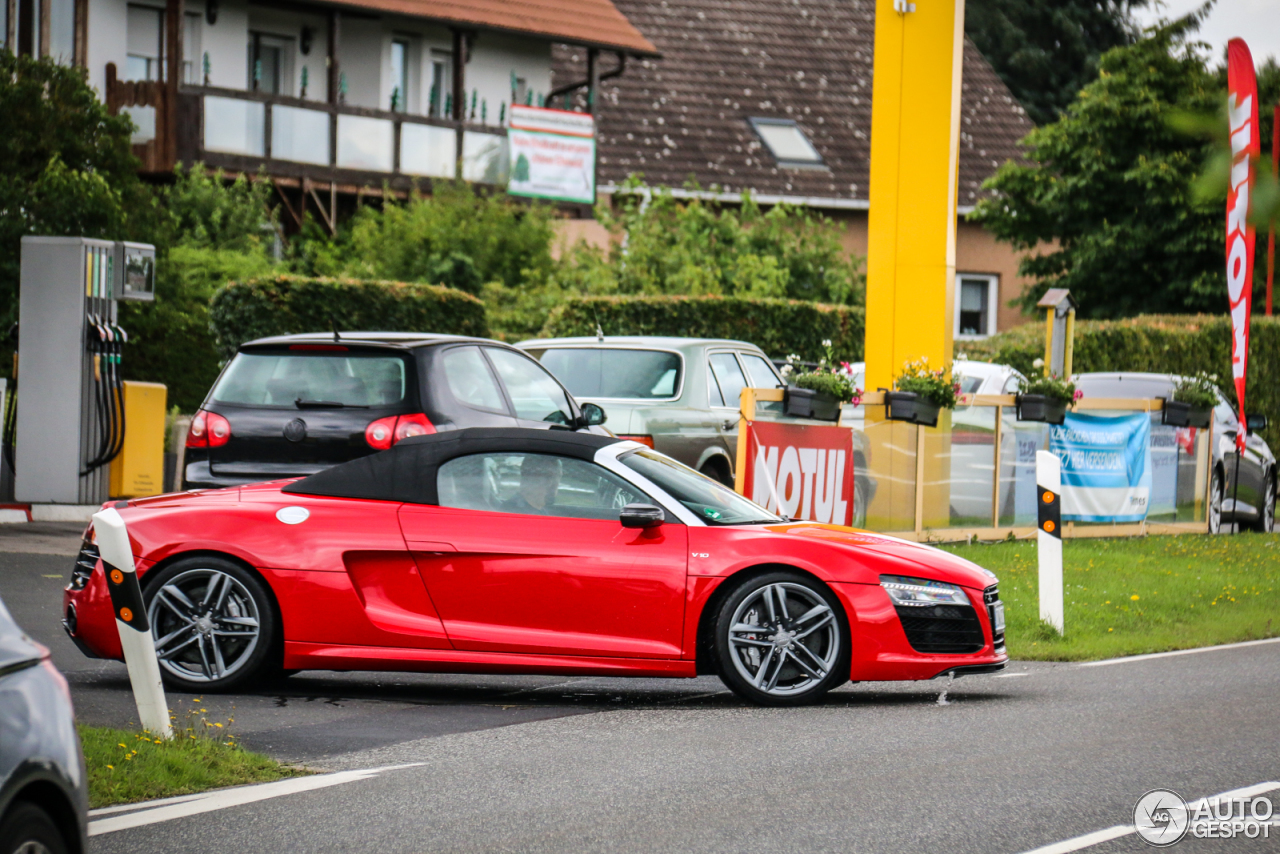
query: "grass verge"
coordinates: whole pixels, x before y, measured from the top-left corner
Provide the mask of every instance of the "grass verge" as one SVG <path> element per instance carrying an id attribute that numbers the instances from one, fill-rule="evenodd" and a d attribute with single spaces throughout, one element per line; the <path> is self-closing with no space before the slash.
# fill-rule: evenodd
<path id="1" fill-rule="evenodd" d="M 272 781 L 307 773 L 300 769 L 283 765 L 268 757 L 242 749 L 228 736 L 220 738 L 194 734 L 190 731 L 176 730 L 173 740 L 163 741 L 144 733 L 111 728 L 82 725 L 78 727 L 85 756 L 92 808 L 199 792 L 220 787 Z"/>
<path id="2" fill-rule="evenodd" d="M 1065 634 L 1061 637 L 1039 620 L 1037 551 L 1034 540 L 944 547 L 949 551 L 995 572 L 999 577 L 1001 599 L 1006 603 L 1007 641 L 1011 658 L 1029 660 L 1090 660 L 1197 647 L 1280 636 L 1280 535 L 1244 534 L 1220 536 L 1190 535 L 1119 539 L 1064 541 Z"/>

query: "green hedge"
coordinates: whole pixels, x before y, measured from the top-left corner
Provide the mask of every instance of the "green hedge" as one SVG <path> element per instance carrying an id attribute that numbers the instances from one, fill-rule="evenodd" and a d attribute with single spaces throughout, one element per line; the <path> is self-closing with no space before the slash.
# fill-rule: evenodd
<path id="1" fill-rule="evenodd" d="M 1080 372 L 1109 371 L 1138 371 L 1190 375 L 1202 370 L 1218 374 L 1220 387 L 1233 401 L 1235 397 L 1231 374 L 1230 319 L 1224 315 L 1151 315 L 1116 321 L 1080 321 L 1076 324 L 1073 371 Z M 1249 411 L 1265 413 L 1270 423 L 1263 435 L 1273 450 L 1280 451 L 1280 318 L 1254 317 L 1252 321 L 1246 404 Z M 1033 361 L 1044 356 L 1044 325 L 1042 319 L 980 341 L 958 342 L 956 349 L 972 358 L 1012 365 L 1027 375 L 1035 370 Z"/>
<path id="2" fill-rule="evenodd" d="M 541 333 L 545 337 L 594 335 L 598 325 L 606 335 L 643 335 L 718 338 L 741 340 L 756 344 L 769 356 L 777 358 L 793 353 L 813 362 L 825 355 L 824 340 L 830 340 L 838 360 L 858 361 L 863 358 L 864 310 L 860 307 L 826 305 L 792 300 L 702 296 L 618 296 L 570 298 L 552 311 Z"/>
<path id="3" fill-rule="evenodd" d="M 339 330 L 413 331 L 487 337 L 488 331 L 484 305 L 478 298 L 452 288 L 416 283 L 329 279 L 285 275 L 228 284 L 214 294 L 210 303 L 210 319 L 221 355 L 228 359 L 242 342 L 271 335 L 329 331 L 335 324 Z"/>

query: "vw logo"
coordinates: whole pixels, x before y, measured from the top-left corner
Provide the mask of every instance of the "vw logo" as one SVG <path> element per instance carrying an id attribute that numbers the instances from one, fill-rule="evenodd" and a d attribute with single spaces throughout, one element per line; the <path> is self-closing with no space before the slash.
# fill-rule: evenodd
<path id="1" fill-rule="evenodd" d="M 283 431 L 284 438 L 292 442 L 299 442 L 306 438 L 306 422 L 299 418 L 295 418 L 286 424 Z"/>

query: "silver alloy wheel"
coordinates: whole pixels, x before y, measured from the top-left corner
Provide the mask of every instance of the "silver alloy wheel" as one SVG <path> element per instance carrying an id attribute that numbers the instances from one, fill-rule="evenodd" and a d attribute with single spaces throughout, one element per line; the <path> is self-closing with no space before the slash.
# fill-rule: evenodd
<path id="1" fill-rule="evenodd" d="M 1218 534 L 1221 530 L 1223 495 L 1223 485 L 1221 476 L 1215 471 L 1211 479 L 1210 500 L 1207 512 L 1207 525 L 1209 534 Z"/>
<path id="2" fill-rule="evenodd" d="M 35 840 L 31 840 L 20 845 L 14 850 L 13 854 L 52 854 L 49 848 L 42 842 Z"/>
<path id="3" fill-rule="evenodd" d="M 728 634 L 730 656 L 737 671 L 750 685 L 767 694 L 781 697 L 799 694 L 811 689 L 826 678 L 835 664 L 840 652 L 840 636 L 835 614 L 823 598 L 807 586 L 790 582 L 779 582 L 766 585 L 752 592 L 734 611 Z"/>
<path id="4" fill-rule="evenodd" d="M 260 628 L 258 608 L 250 592 L 240 581 L 220 570 L 196 568 L 180 573 L 156 591 L 148 611 L 160 665 L 174 676 L 191 682 L 210 682 L 223 679 L 235 673 L 249 661 L 259 641 Z"/>
<path id="5" fill-rule="evenodd" d="M 1268 479 L 1264 495 L 1264 501 L 1261 509 L 1262 513 L 1262 531 L 1266 533 L 1274 532 L 1275 522 L 1276 484 L 1275 476 Z"/>

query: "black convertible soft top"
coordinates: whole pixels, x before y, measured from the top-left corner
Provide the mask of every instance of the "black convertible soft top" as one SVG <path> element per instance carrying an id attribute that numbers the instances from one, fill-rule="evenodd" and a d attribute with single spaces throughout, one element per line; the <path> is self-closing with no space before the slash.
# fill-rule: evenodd
<path id="1" fill-rule="evenodd" d="M 395 501 L 422 504 L 438 504 L 436 472 L 439 466 L 457 457 L 493 452 L 550 454 L 592 460 L 598 449 L 621 441 L 615 437 L 564 430 L 524 428 L 470 428 L 404 439 L 388 450 L 334 466 L 290 484 L 281 491 L 294 494 Z"/>

